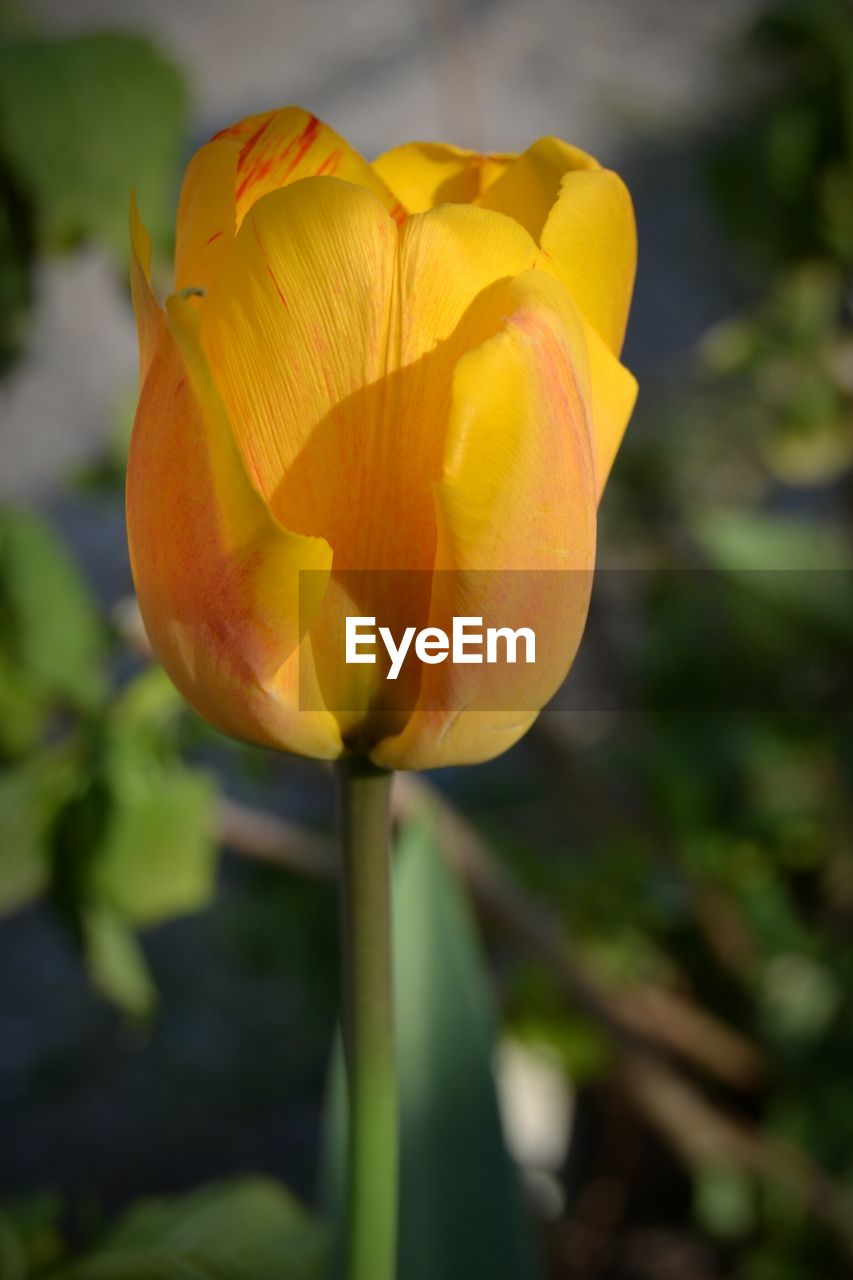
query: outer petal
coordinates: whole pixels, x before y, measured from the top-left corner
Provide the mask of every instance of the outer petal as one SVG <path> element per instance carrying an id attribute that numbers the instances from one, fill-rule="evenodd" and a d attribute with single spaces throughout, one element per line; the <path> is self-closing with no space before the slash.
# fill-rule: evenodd
<path id="1" fill-rule="evenodd" d="M 423 212 L 443 203 L 472 203 L 497 179 L 516 158 L 513 154 L 482 153 L 465 150 L 446 144 L 423 142 L 413 142 L 395 148 L 377 157 L 372 164 L 374 170 L 410 213 Z"/>
<path id="2" fill-rule="evenodd" d="M 557 138 L 547 137 L 536 141 L 510 165 L 484 193 L 478 202 L 484 207 L 508 214 L 524 226 L 537 243 L 548 216 L 556 200 L 564 175 L 575 170 L 595 170 L 600 167 L 593 157 Z"/>
<path id="3" fill-rule="evenodd" d="M 351 520 L 354 509 L 368 510 L 372 498 L 373 458 L 363 456 L 378 440 L 377 423 L 383 411 L 382 397 L 370 390 L 386 372 L 397 257 L 397 228 L 374 195 L 355 186 L 329 179 L 300 182 L 261 199 L 247 216 L 202 309 L 202 342 L 251 476 L 284 523 L 304 533 L 318 533 L 334 542 L 341 520 Z"/>
<path id="4" fill-rule="evenodd" d="M 176 289 L 208 289 L 238 226 L 255 203 L 270 192 L 309 176 L 334 176 L 372 191 L 398 221 L 405 218 L 405 210 L 370 166 L 341 136 L 302 108 L 290 107 L 249 117 L 217 135 L 194 154 L 186 170 L 179 203 L 176 238 Z"/>
<path id="5" fill-rule="evenodd" d="M 583 324 L 589 365 L 591 424 L 597 496 L 601 497 L 636 401 L 638 388 L 634 375 L 619 361 L 596 331 L 584 319 Z"/>
<path id="6" fill-rule="evenodd" d="M 520 737 L 565 677 L 578 646 L 585 621 L 594 562 L 596 497 L 588 423 L 588 378 L 582 324 L 564 288 L 540 272 L 527 272 L 510 286 L 511 312 L 500 332 L 460 360 L 454 381 L 453 409 L 446 448 L 444 475 L 436 493 L 439 539 L 430 623 L 449 631 L 453 615 L 480 616 L 489 625 L 533 627 L 537 637 L 536 666 L 439 665 L 425 668 L 418 708 L 402 732 L 379 743 L 371 755 L 378 764 L 407 769 L 484 760 L 502 752 Z"/>
<path id="7" fill-rule="evenodd" d="M 237 164 L 240 148 L 236 139 L 223 138 L 206 143 L 192 157 L 186 170 L 179 200 L 176 229 L 175 290 L 210 288 L 222 255 L 233 240 L 237 221 L 235 186 Z"/>
<path id="8" fill-rule="evenodd" d="M 293 535 L 278 525 L 248 480 L 193 335 L 195 313 L 179 299 L 172 299 L 167 316 L 160 310 L 147 282 L 143 233 L 135 226 L 132 286 L 139 328 L 144 381 L 132 439 L 127 482 L 127 513 L 132 567 L 141 610 L 153 648 L 182 693 L 198 712 L 228 734 L 309 755 L 331 759 L 342 750 L 336 722 L 326 711 L 307 714 L 298 709 L 296 655 L 300 635 L 320 601 L 331 555 L 324 540 Z M 299 571 L 314 569 L 315 598 L 303 602 L 303 617 L 299 617 Z"/>
<path id="9" fill-rule="evenodd" d="M 238 226 L 256 201 L 271 192 L 306 177 L 333 176 L 372 191 L 396 220 L 403 220 L 406 212 L 367 161 L 330 127 L 302 108 L 292 106 L 247 118 L 216 137 L 238 140 L 240 147 L 237 163 L 236 184 L 237 219 Z"/>
<path id="10" fill-rule="evenodd" d="M 636 270 L 637 245 L 636 228 L 631 198 L 622 180 L 613 171 L 598 169 L 569 171 L 563 178 L 557 198 L 546 219 L 541 233 L 542 265 L 565 283 L 586 317 L 612 351 L 618 356 L 624 338 Z"/>

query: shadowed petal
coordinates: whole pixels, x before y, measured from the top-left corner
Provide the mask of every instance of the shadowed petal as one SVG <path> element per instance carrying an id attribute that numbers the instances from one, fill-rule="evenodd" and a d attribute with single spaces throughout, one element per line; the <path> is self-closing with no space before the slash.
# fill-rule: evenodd
<path id="1" fill-rule="evenodd" d="M 148 285 L 143 232 L 135 219 L 132 287 L 140 337 L 143 384 L 132 438 L 127 481 L 127 513 L 131 560 L 139 603 L 152 646 L 176 685 L 195 709 L 218 728 L 234 736 L 313 756 L 332 758 L 342 750 L 337 724 L 327 712 L 300 712 L 295 656 L 300 638 L 321 601 L 332 553 L 322 540 L 289 533 L 276 522 L 249 480 L 208 374 L 194 332 L 198 318 L 186 302 L 174 297 L 164 315 Z M 299 608 L 299 571 L 313 569 L 314 595 Z M 303 676 L 310 681 L 310 664 Z"/>
<path id="2" fill-rule="evenodd" d="M 596 491 L 588 421 L 589 379 L 582 323 L 564 288 L 541 272 L 527 272 L 510 286 L 510 312 L 499 333 L 462 358 L 456 370 L 443 478 L 435 491 L 439 534 L 430 624 L 450 632 L 454 615 L 483 617 L 485 626 L 528 626 L 536 632 L 536 665 L 438 665 L 425 668 L 418 708 L 402 732 L 379 743 L 371 757 L 385 767 L 419 768 L 484 760 L 503 751 L 525 732 L 538 710 L 560 685 L 575 655 L 585 623 L 595 549 Z"/>
<path id="3" fill-rule="evenodd" d="M 372 163 L 372 168 L 410 213 L 423 212 L 443 203 L 473 203 L 497 179 L 516 158 L 513 154 L 493 154 L 464 150 L 447 144 L 424 142 L 413 142 L 395 148 L 377 157 Z"/>

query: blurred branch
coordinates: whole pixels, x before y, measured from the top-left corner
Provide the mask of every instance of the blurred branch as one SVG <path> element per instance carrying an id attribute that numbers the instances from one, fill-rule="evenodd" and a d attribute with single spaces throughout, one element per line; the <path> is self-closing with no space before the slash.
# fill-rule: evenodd
<path id="1" fill-rule="evenodd" d="M 772 1136 L 755 1125 L 734 1117 L 712 1103 L 662 1061 L 634 1054 L 624 1061 L 619 1075 L 623 1086 L 640 1110 L 687 1165 L 696 1170 L 711 1163 L 728 1163 L 759 1177 L 768 1178 L 787 1188 L 832 1236 L 848 1261 L 853 1263 L 853 1206 L 850 1195 L 801 1149 Z"/>

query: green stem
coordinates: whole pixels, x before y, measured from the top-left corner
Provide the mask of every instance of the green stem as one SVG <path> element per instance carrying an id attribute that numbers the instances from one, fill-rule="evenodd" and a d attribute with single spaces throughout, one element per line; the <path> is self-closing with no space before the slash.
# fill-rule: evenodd
<path id="1" fill-rule="evenodd" d="M 395 1280 L 398 1165 L 398 1110 L 394 1034 L 391 919 L 391 868 L 389 820 L 392 775 L 359 757 L 350 757 L 339 764 L 338 786 L 342 857 L 340 898 L 342 923 L 344 1030 L 349 1100 L 349 1126 L 347 1178 L 346 1280 Z"/>

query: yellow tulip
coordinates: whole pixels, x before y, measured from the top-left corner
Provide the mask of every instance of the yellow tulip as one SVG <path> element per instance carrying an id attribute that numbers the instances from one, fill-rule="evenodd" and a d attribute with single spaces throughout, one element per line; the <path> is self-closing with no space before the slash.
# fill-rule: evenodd
<path id="1" fill-rule="evenodd" d="M 419 768 L 489 759 L 517 741 L 565 677 L 583 634 L 594 558 L 597 504 L 636 397 L 636 381 L 619 361 L 635 269 L 635 230 L 630 198 L 621 180 L 582 151 L 549 137 L 519 155 L 482 155 L 439 144 L 409 144 L 367 162 L 331 129 L 300 109 L 290 108 L 252 117 L 218 134 L 192 157 L 178 208 L 174 291 L 162 308 L 150 288 L 150 241 L 132 208 L 132 290 L 139 335 L 141 387 L 128 467 L 127 512 L 132 566 L 142 615 L 154 650 L 190 705 L 226 734 L 327 760 L 357 749 L 385 768 Z M 442 626 L 456 614 L 497 618 L 502 608 L 540 630 L 536 666 L 428 665 L 391 696 L 379 666 L 344 666 L 336 655 L 345 614 L 377 614 L 380 620 Z"/>

